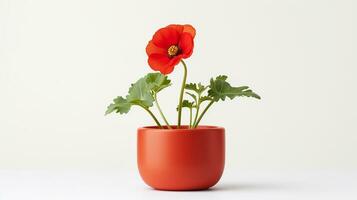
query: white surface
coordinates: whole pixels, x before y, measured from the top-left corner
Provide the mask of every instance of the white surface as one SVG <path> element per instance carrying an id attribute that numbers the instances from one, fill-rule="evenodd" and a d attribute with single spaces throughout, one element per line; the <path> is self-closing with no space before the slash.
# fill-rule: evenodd
<path id="1" fill-rule="evenodd" d="M 313 200 L 353 200 L 357 199 L 357 172 L 351 172 L 333 171 L 315 172 L 311 171 L 307 172 L 273 172 L 251 171 L 241 171 L 234 173 L 226 172 L 220 182 L 212 189 L 205 191 L 181 192 L 159 191 L 154 190 L 146 186 L 141 180 L 138 174 L 133 172 L 129 173 L 110 171 L 20 171 L 11 170 L 13 171 L 0 171 L 0 200 L 88 200 L 101 199 L 110 200 L 119 199 L 132 200 L 130 199 L 147 200 L 185 200 L 189 199 L 200 200 L 231 200 L 241 199 L 248 200 L 292 200 L 296 199 Z"/>
<path id="2" fill-rule="evenodd" d="M 149 116 L 139 108 L 135 108 L 126 116 L 103 116 L 106 107 L 116 95 L 125 95 L 130 84 L 151 70 L 148 66 L 145 51 L 146 44 L 157 29 L 171 23 L 191 23 L 198 29 L 193 55 L 188 60 L 188 81 L 207 83 L 212 76 L 228 74 L 233 85 L 249 85 L 262 96 L 262 100 L 245 99 L 217 104 L 210 109 L 201 123 L 222 126 L 227 129 L 227 161 L 231 167 L 267 169 L 340 169 L 357 168 L 357 128 L 356 124 L 357 114 L 357 36 L 357 1 L 339 0 L 332 1 L 320 0 L 258 0 L 254 1 L 162 0 L 138 1 L 100 0 L 0 0 L 0 169 L 7 169 L 69 169 L 73 168 L 108 169 L 135 169 L 136 128 L 153 123 Z M 182 76 L 182 66 L 178 66 L 170 76 L 174 85 L 158 95 L 164 111 L 173 124 L 176 120 L 176 107 Z"/>

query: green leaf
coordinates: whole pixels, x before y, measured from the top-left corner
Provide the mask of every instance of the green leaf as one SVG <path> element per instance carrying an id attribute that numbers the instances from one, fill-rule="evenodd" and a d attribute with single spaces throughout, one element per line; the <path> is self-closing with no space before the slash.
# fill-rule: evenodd
<path id="1" fill-rule="evenodd" d="M 153 92 L 157 93 L 161 91 L 163 89 L 170 86 L 171 84 L 171 80 L 169 80 L 167 76 L 160 73 L 150 73 L 146 75 L 146 81 L 148 85 L 148 86 Z"/>
<path id="2" fill-rule="evenodd" d="M 182 103 L 182 107 L 192 108 L 194 104 L 194 102 L 191 102 L 187 100 L 184 100 Z"/>
<path id="3" fill-rule="evenodd" d="M 223 81 L 227 80 L 228 76 L 224 75 L 220 75 L 215 78 L 218 80 L 222 80 Z"/>
<path id="4" fill-rule="evenodd" d="M 186 108 L 184 107 L 189 108 L 191 109 L 195 107 L 194 102 L 192 102 L 187 100 L 183 100 L 182 104 L 182 108 Z M 178 105 L 176 109 L 177 111 L 178 109 Z"/>
<path id="5" fill-rule="evenodd" d="M 186 94 L 187 94 L 193 98 L 195 102 L 196 100 L 197 102 L 197 98 L 196 95 L 193 94 L 189 92 L 186 92 Z"/>
<path id="6" fill-rule="evenodd" d="M 109 114 L 115 111 L 116 113 L 125 114 L 123 113 L 128 113 L 132 105 L 131 103 L 127 102 L 127 100 L 120 96 L 119 96 L 112 101 L 115 103 L 111 103 L 107 108 L 107 110 L 105 114 L 105 115 Z"/>
<path id="7" fill-rule="evenodd" d="M 196 84 L 197 83 L 190 83 L 185 85 L 185 89 L 194 91 L 198 94 L 202 94 L 207 88 L 207 86 L 205 86 L 200 83 Z"/>
<path id="8" fill-rule="evenodd" d="M 246 89 L 248 90 L 243 90 L 240 95 L 237 96 L 239 96 L 252 97 L 257 99 L 261 99 L 261 98 L 258 94 L 254 93 L 251 89 Z"/>
<path id="9" fill-rule="evenodd" d="M 242 96 L 249 97 L 253 97 L 259 99 L 260 99 L 260 96 L 255 93 L 251 90 L 250 90 L 248 86 L 234 87 L 231 86 L 226 80 L 227 80 L 227 76 L 223 75 L 221 75 L 213 79 L 213 77 L 210 81 L 209 89 L 208 91 L 208 95 L 213 98 L 214 101 L 218 101 L 220 100 L 224 101 L 226 97 L 233 99 L 236 97 Z"/>
<path id="10" fill-rule="evenodd" d="M 129 89 L 128 95 L 124 98 L 120 96 L 114 99 L 114 103 L 112 103 L 108 106 L 105 115 L 109 114 L 113 112 L 116 112 L 121 114 L 128 113 L 132 105 L 136 105 L 140 106 L 146 109 L 153 106 L 154 99 L 153 94 L 158 92 L 167 87 L 171 85 L 170 81 L 167 76 L 163 75 L 159 73 L 148 73 L 145 77 L 141 78 L 133 84 L 132 83 Z"/>
<path id="11" fill-rule="evenodd" d="M 132 105 L 138 105 L 143 107 L 148 108 L 152 106 L 154 101 L 153 92 L 157 93 L 163 89 L 171 85 L 170 81 L 167 76 L 163 75 L 159 73 L 148 73 L 145 77 L 141 78 L 133 84 L 132 83 L 126 98 L 126 99 L 120 96 L 114 99 L 114 103 L 112 103 L 107 107 L 106 114 L 109 114 L 115 111 L 116 112 L 121 114 L 128 113 Z"/>
<path id="12" fill-rule="evenodd" d="M 146 80 L 146 77 L 143 77 L 133 84 L 131 86 L 129 89 L 129 93 L 126 97 L 126 100 L 130 103 L 140 105 L 145 107 L 149 107 L 153 106 L 154 99 L 150 91 L 150 87 Z"/>
<path id="13" fill-rule="evenodd" d="M 205 101 L 211 101 L 212 99 L 212 97 L 206 96 L 202 96 L 201 98 L 200 96 L 199 102 L 201 103 Z"/>

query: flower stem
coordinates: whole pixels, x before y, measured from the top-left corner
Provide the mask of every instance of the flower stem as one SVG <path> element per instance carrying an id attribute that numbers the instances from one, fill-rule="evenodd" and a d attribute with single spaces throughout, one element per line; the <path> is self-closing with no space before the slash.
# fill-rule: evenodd
<path id="1" fill-rule="evenodd" d="M 214 100 L 212 100 L 206 107 L 203 111 L 199 117 L 197 121 L 194 125 L 194 128 L 196 128 L 200 122 L 202 118 L 204 115 L 214 102 Z"/>
<path id="2" fill-rule="evenodd" d="M 178 115 L 178 119 L 177 128 L 180 128 L 181 124 L 182 107 L 183 95 L 186 83 L 187 75 L 187 67 L 184 61 L 182 59 L 181 62 L 183 64 L 184 68 L 184 75 L 182 84 L 179 98 Z"/>
<path id="3" fill-rule="evenodd" d="M 157 98 L 157 93 L 155 93 L 154 96 L 155 103 L 158 109 L 160 114 L 168 128 L 168 129 L 172 129 L 167 120 L 161 109 L 161 107 L 159 105 Z"/>
<path id="4" fill-rule="evenodd" d="M 141 107 L 149 113 L 154 120 L 158 127 L 162 128 L 162 126 L 158 120 L 155 116 L 149 109 L 149 108 L 144 107 L 146 106 L 138 105 Z"/>
<path id="5" fill-rule="evenodd" d="M 190 108 L 190 117 L 189 128 L 192 128 L 192 108 Z"/>
<path id="6" fill-rule="evenodd" d="M 197 121 L 197 120 L 200 108 L 200 103 L 201 105 L 200 98 L 200 94 L 199 94 L 197 99 L 199 100 L 196 100 L 196 106 L 197 104 L 195 116 L 193 123 L 194 125 Z"/>

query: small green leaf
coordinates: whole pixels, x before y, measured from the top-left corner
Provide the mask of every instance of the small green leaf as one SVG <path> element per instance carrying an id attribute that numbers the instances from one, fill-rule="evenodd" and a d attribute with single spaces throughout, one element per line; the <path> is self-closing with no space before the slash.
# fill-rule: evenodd
<path id="1" fill-rule="evenodd" d="M 260 99 L 260 96 L 255 93 L 251 90 L 250 90 L 248 86 L 234 87 L 233 87 L 226 81 L 228 76 L 222 75 L 219 76 L 215 78 L 217 79 L 211 79 L 208 92 L 208 95 L 213 98 L 214 101 L 218 101 L 220 100 L 224 101 L 226 97 L 233 99 L 236 97 L 242 96 L 249 97 L 253 97 L 259 99 Z"/>
<path id="2" fill-rule="evenodd" d="M 130 109 L 132 104 L 127 102 L 127 100 L 120 96 L 119 96 L 112 101 L 115 103 L 111 103 L 107 108 L 107 110 L 105 114 L 105 115 L 109 114 L 115 111 L 116 113 L 125 114 L 123 113 L 128 113 Z"/>
<path id="3" fill-rule="evenodd" d="M 189 92 L 186 92 L 186 94 L 187 94 L 193 98 L 195 102 L 196 100 L 197 102 L 197 98 L 196 95 L 193 94 Z"/>
<path id="4" fill-rule="evenodd" d="M 228 77 L 225 75 L 220 75 L 215 78 L 218 80 L 220 80 L 225 81 Z"/>
<path id="5" fill-rule="evenodd" d="M 200 96 L 199 102 L 201 103 L 205 101 L 209 101 L 213 100 L 212 97 L 206 96 L 202 96 L 201 98 Z"/>
<path id="6" fill-rule="evenodd" d="M 153 92 L 157 93 L 161 91 L 163 89 L 170 86 L 171 84 L 171 80 L 169 80 L 167 76 L 160 73 L 150 73 L 146 75 L 146 81 L 148 85 L 148 86 Z"/>
<path id="7" fill-rule="evenodd" d="M 196 84 L 197 83 L 190 83 L 185 85 L 185 89 L 194 91 L 198 94 L 202 94 L 207 88 L 207 86 L 205 86 L 200 83 Z"/>
<path id="8" fill-rule="evenodd" d="M 187 100 L 183 100 L 182 104 L 182 108 L 186 108 L 184 107 L 189 108 L 191 109 L 195 107 L 194 102 L 192 102 Z M 178 109 L 178 105 L 176 109 L 177 111 Z"/>
<path id="9" fill-rule="evenodd" d="M 196 90 L 197 87 L 195 83 L 190 83 L 185 85 L 185 89 L 190 90 L 196 91 Z"/>
<path id="10" fill-rule="evenodd" d="M 194 102 L 191 102 L 187 100 L 184 100 L 182 103 L 182 107 L 192 108 L 194 104 Z"/>
<path id="11" fill-rule="evenodd" d="M 129 103 L 140 105 L 145 107 L 149 107 L 153 106 L 154 99 L 151 93 L 150 94 L 150 89 L 149 85 L 146 81 L 146 77 L 143 77 L 133 84 L 131 86 L 129 90 L 129 93 L 126 98 Z"/>

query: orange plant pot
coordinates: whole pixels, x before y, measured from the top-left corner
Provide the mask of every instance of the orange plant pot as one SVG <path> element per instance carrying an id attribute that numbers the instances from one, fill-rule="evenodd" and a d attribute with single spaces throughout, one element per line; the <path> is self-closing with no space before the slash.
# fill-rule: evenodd
<path id="1" fill-rule="evenodd" d="M 200 126 L 195 129 L 188 129 L 186 125 L 178 129 L 161 129 L 153 126 L 140 128 L 139 127 L 137 135 L 137 161 L 140 174 L 145 183 L 155 189 L 164 190 L 200 190 L 207 189 L 215 185 L 220 179 L 224 170 L 225 156 L 225 131 L 223 127 L 209 126 Z"/>

